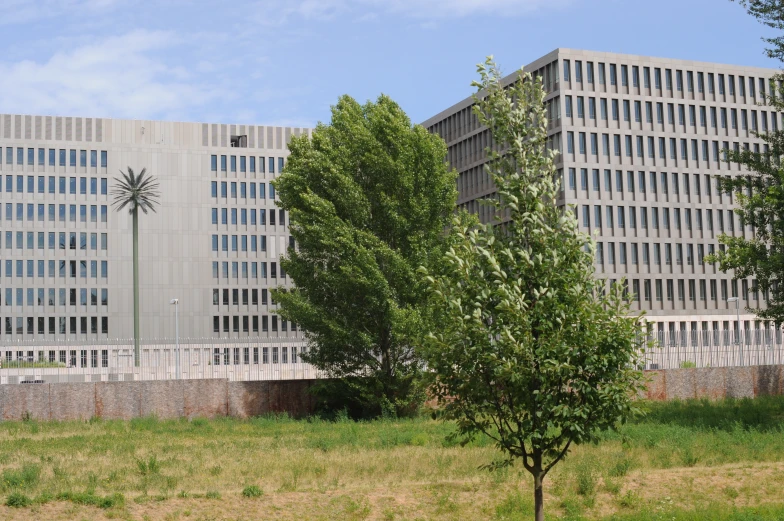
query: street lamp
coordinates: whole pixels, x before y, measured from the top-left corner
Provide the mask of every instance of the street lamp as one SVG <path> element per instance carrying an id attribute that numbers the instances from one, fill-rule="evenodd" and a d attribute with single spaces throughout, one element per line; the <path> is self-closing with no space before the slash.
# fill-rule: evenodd
<path id="1" fill-rule="evenodd" d="M 175 306 L 175 328 L 176 350 L 176 367 L 177 379 L 180 379 L 180 360 L 179 337 L 178 312 L 179 302 L 178 297 L 170 300 L 170 304 Z"/>
<path id="2" fill-rule="evenodd" d="M 739 312 L 739 297 L 732 297 L 728 298 L 728 302 L 735 302 L 736 304 L 737 323 L 736 324 L 737 342 L 741 359 L 741 366 L 743 363 L 743 358 L 741 338 L 741 330 Z"/>

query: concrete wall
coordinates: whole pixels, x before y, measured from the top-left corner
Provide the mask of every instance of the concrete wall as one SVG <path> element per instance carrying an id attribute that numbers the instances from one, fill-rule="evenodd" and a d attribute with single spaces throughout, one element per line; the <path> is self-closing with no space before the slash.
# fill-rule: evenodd
<path id="1" fill-rule="evenodd" d="M 26 417 L 41 420 L 85 420 L 95 417 L 107 419 L 127 419 L 149 416 L 162 418 L 231 416 L 243 418 L 282 411 L 293 416 L 303 416 L 313 412 L 315 401 L 308 390 L 313 380 L 300 380 L 265 382 L 230 382 L 224 379 L 207 379 L 201 380 L 73 383 L 0 385 L 0 420 L 20 420 Z"/>
<path id="2" fill-rule="evenodd" d="M 750 398 L 766 395 L 784 395 L 784 365 L 770 366 L 735 367 L 676 369 L 645 372 L 649 379 L 646 392 L 642 393 L 644 398 L 655 400 L 702 398 L 716 399 L 729 398 Z"/>

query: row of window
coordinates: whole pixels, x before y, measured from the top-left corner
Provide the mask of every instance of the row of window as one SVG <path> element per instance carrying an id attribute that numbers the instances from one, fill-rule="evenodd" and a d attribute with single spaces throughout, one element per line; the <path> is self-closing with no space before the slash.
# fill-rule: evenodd
<path id="1" fill-rule="evenodd" d="M 98 251 L 100 237 L 100 251 L 107 251 L 108 237 L 106 233 L 68 232 L 40 232 L 6 231 L 3 247 L 10 250 L 14 245 L 14 233 L 16 237 L 15 245 L 18 250 L 25 249 L 31 250 L 36 249 L 43 250 L 46 246 L 50 250 L 67 250 Z"/>
<path id="2" fill-rule="evenodd" d="M 256 173 L 256 157 L 252 156 L 248 157 L 244 156 L 239 156 L 239 163 L 238 156 L 233 155 L 229 156 L 225 155 L 220 155 L 220 169 L 223 173 L 227 171 L 233 172 L 237 172 L 239 167 L 239 172 L 247 172 Z M 275 173 L 276 157 L 269 157 L 266 162 L 264 157 L 258 157 L 259 173 L 265 173 L 265 166 L 266 164 L 268 173 Z M 218 171 L 218 155 L 211 155 L 211 171 Z M 283 170 L 285 162 L 283 157 L 277 157 L 277 170 L 279 174 Z"/>
<path id="3" fill-rule="evenodd" d="M 287 347 L 289 346 L 275 346 L 269 347 L 219 348 L 213 348 L 213 365 L 228 365 L 268 364 L 289 363 L 289 348 L 291 355 L 291 363 L 298 363 L 299 359 L 297 346 Z M 303 354 L 307 353 L 307 346 L 302 346 L 300 352 Z"/>
<path id="4" fill-rule="evenodd" d="M 686 230 L 692 230 L 693 223 L 692 216 L 694 214 L 694 227 L 698 230 L 703 230 L 703 210 L 708 231 L 714 231 L 714 211 L 719 231 L 725 232 L 725 214 L 726 216 L 726 229 L 733 232 L 735 228 L 735 213 L 731 210 L 710 209 L 672 208 L 666 208 L 650 207 L 650 221 L 647 207 L 619 206 L 606 205 L 603 213 L 601 205 L 593 205 L 593 219 L 591 219 L 591 205 L 582 205 L 582 226 L 590 228 L 592 224 L 594 229 L 609 228 L 623 229 L 627 227 L 633 230 L 637 230 L 639 210 L 639 224 L 641 229 L 648 230 L 649 224 L 654 231 L 660 228 L 660 214 L 661 216 L 661 227 L 666 230 L 671 229 L 671 214 L 675 230 L 681 230 L 681 218 L 683 214 L 683 224 Z"/>
<path id="5" fill-rule="evenodd" d="M 3 331 L 5 335 L 43 335 L 48 333 L 49 335 L 80 334 L 109 334 L 108 317 L 92 317 L 3 317 L 4 326 Z"/>
<path id="6" fill-rule="evenodd" d="M 24 306 L 72 306 L 99 306 L 108 306 L 108 288 L 58 288 L 4 288 L 4 291 L 0 292 L 0 304 L 7 306 Z"/>
<path id="7" fill-rule="evenodd" d="M 89 278 L 95 279 L 99 278 L 99 266 L 100 268 L 100 279 L 108 279 L 108 261 L 88 260 L 6 260 L 0 266 L 4 267 L 2 274 L 5 278 L 13 278 L 15 273 L 16 278 L 31 278 L 35 277 L 42 278 L 46 277 L 55 278 L 56 274 L 60 278 L 77 278 L 77 267 L 78 269 L 78 278 L 87 279 L 89 266 Z"/>
<path id="8" fill-rule="evenodd" d="M 269 278 L 278 279 L 278 267 L 276 262 L 269 262 L 269 272 L 267 262 L 225 262 L 214 261 L 212 264 L 212 274 L 214 279 L 219 280 L 221 279 L 226 280 L 231 279 L 236 280 L 240 278 L 247 280 L 250 274 L 250 279 L 265 279 Z M 281 279 L 286 279 L 286 274 L 281 266 L 279 275 Z M 231 272 L 231 277 L 228 276 Z"/>
<path id="9" fill-rule="evenodd" d="M 238 333 L 259 332 L 259 323 L 261 323 L 261 332 L 286 332 L 290 329 L 293 333 L 297 331 L 297 327 L 295 323 L 289 323 L 284 319 L 275 315 L 263 315 L 260 317 L 257 315 L 247 316 L 249 315 L 239 316 L 213 316 L 213 333 Z"/>
<path id="10" fill-rule="evenodd" d="M 0 176 L 0 192 L 4 186 L 5 193 L 20 193 L 59 194 L 104 195 L 108 195 L 108 178 L 78 177 L 53 176 L 13 175 L 4 175 L 6 182 L 2 182 L 2 176 Z"/>
<path id="11" fill-rule="evenodd" d="M 226 252 L 230 251 L 235 252 L 267 252 L 267 237 L 264 235 L 259 236 L 251 235 L 212 235 L 211 240 L 211 247 L 213 252 L 221 251 Z M 294 248 L 295 243 L 293 237 L 289 237 L 289 247 Z M 229 250 L 229 244 L 231 244 L 231 250 Z"/>
<path id="12" fill-rule="evenodd" d="M 724 141 L 720 146 L 719 141 L 711 141 L 705 140 L 668 138 L 658 137 L 658 159 L 667 159 L 667 145 L 669 141 L 669 159 L 675 160 L 712 161 L 718 164 L 722 161 L 727 161 L 727 155 L 726 151 L 730 150 L 730 142 Z M 654 159 L 656 155 L 655 137 L 651 136 L 637 136 L 612 134 L 613 141 L 612 150 L 614 156 L 621 157 L 623 152 L 626 157 L 631 158 L 635 156 L 639 158 L 645 158 L 647 149 L 647 158 Z M 599 156 L 599 133 L 578 132 L 576 149 L 574 132 L 568 131 L 566 153 Z M 611 154 L 610 135 L 604 132 L 601 136 L 602 146 L 602 155 L 609 158 Z M 759 143 L 754 143 L 752 148 L 747 141 L 742 148 L 747 151 L 752 150 L 756 153 L 769 153 L 769 145 L 765 143 L 761 151 Z M 732 150 L 739 153 L 742 145 L 737 142 L 732 142 Z M 622 148 L 622 136 L 625 140 Z"/>
<path id="13" fill-rule="evenodd" d="M 259 302 L 263 305 L 269 305 L 271 300 L 271 305 L 276 305 L 275 299 L 268 299 L 268 289 L 264 288 L 260 290 L 255 288 L 249 289 L 241 289 L 236 288 L 232 289 L 225 288 L 221 289 L 215 288 L 212 294 L 212 304 L 216 306 L 222 305 L 226 306 L 233 305 L 259 305 Z M 259 301 L 259 294 L 262 296 Z"/>
<path id="14" fill-rule="evenodd" d="M 667 123 L 674 126 L 676 121 L 675 115 L 677 106 L 677 124 L 683 127 L 683 131 L 687 132 L 687 126 L 694 127 L 694 133 L 699 121 L 699 126 L 707 129 L 708 125 L 714 129 L 720 128 L 737 130 L 740 123 L 740 129 L 767 132 L 769 128 L 768 122 L 770 118 L 770 131 L 778 131 L 778 115 L 772 112 L 742 109 L 666 103 Z M 606 122 L 611 114 L 613 121 L 620 121 L 621 109 L 623 113 L 623 121 L 631 122 L 633 106 L 634 122 L 643 123 L 643 105 L 645 123 L 654 123 L 654 104 L 651 102 L 611 99 L 608 113 L 608 99 L 599 97 L 599 117 Z M 597 107 L 596 98 L 588 96 L 587 111 L 583 96 L 576 96 L 576 112 L 573 108 L 571 95 L 564 96 L 566 117 L 586 118 L 597 120 Z M 655 105 L 656 123 L 665 125 L 665 104 L 658 101 Z M 782 122 L 784 122 L 784 113 L 782 113 Z"/>
<path id="15" fill-rule="evenodd" d="M 98 157 L 99 151 L 93 150 L 88 151 L 84 150 L 48 149 L 48 166 L 66 166 L 77 167 L 77 151 L 78 153 L 78 166 L 83 167 L 87 167 L 87 156 L 89 151 L 90 160 L 89 167 L 98 167 Z M 6 157 L 5 164 L 10 165 L 14 164 L 21 165 L 25 165 L 25 148 L 21 147 L 6 147 Z M 36 164 L 36 148 L 27 148 L 26 163 L 29 167 Z M 38 166 L 45 166 L 47 157 L 47 150 L 43 148 L 37 148 L 37 162 Z M 108 160 L 106 151 L 100 151 L 100 166 L 106 169 Z M 14 163 L 14 154 L 17 160 Z"/>
<path id="16" fill-rule="evenodd" d="M 211 223 L 214 225 L 220 224 L 225 225 L 246 225 L 250 224 L 252 226 L 258 225 L 265 226 L 267 223 L 267 209 L 257 209 L 235 208 L 211 208 Z M 269 209 L 269 223 L 272 227 L 278 224 L 285 227 L 285 210 L 278 209 L 276 221 L 276 213 L 274 209 Z"/>
<path id="17" fill-rule="evenodd" d="M 231 198 L 237 199 L 239 193 L 239 198 L 244 199 L 257 199 L 256 182 L 230 182 L 222 181 L 219 183 L 216 181 L 211 181 L 211 197 L 218 198 L 219 194 L 218 189 L 220 185 L 220 198 L 225 199 L 229 197 L 229 189 Z M 269 189 L 268 193 L 270 201 L 275 199 L 275 189 L 272 183 L 259 182 L 258 185 L 258 199 L 262 200 L 267 198 L 266 196 L 267 192 L 266 187 L 268 183 Z"/>
<path id="18" fill-rule="evenodd" d="M 105 368 L 109 366 L 109 350 L 61 350 L 57 351 L 51 350 L 47 352 L 39 351 L 37 359 L 35 351 L 5 351 L 5 360 L 9 362 L 15 360 L 22 362 L 32 363 L 36 361 L 41 362 L 60 363 L 70 367 L 91 367 L 95 368 L 99 367 L 99 352 L 100 354 L 100 367 Z M 44 334 L 44 330 L 41 326 L 38 334 Z M 39 326 L 42 319 L 39 317 Z"/>
<path id="19" fill-rule="evenodd" d="M 738 280 L 718 280 L 671 279 L 632 279 L 631 298 L 639 303 L 641 300 L 650 301 L 654 298 L 657 302 L 665 300 L 672 301 L 676 300 L 683 301 L 687 300 L 694 301 L 698 300 L 705 301 L 709 299 L 713 301 L 720 299 L 726 301 L 729 297 L 731 291 L 731 297 L 738 297 Z M 750 289 L 748 280 L 742 278 L 740 295 L 743 300 L 759 300 L 760 292 L 755 289 Z M 769 295 L 767 291 L 762 293 L 763 300 L 768 300 Z M 752 283 L 751 287 L 756 288 L 756 285 Z M 628 289 L 628 282 L 625 288 Z"/>
<path id="20" fill-rule="evenodd" d="M 695 75 L 696 77 L 696 91 L 704 94 L 706 87 L 708 93 L 715 93 L 717 86 L 719 95 L 724 95 L 726 91 L 731 96 L 736 95 L 736 87 L 739 96 L 746 97 L 748 85 L 748 95 L 755 100 L 759 91 L 760 98 L 764 99 L 767 87 L 771 95 L 775 95 L 776 91 L 774 80 L 770 78 L 737 76 L 730 74 L 719 74 L 685 71 L 685 87 L 688 92 L 695 93 Z M 583 83 L 584 78 L 587 83 L 592 84 L 596 81 L 601 85 L 605 85 L 607 80 L 606 73 L 609 72 L 609 85 L 617 85 L 619 77 L 621 86 L 629 86 L 629 66 L 622 64 L 618 75 L 618 66 L 610 63 L 607 71 L 605 63 L 597 62 L 595 69 L 593 61 L 585 61 L 585 76 L 583 76 L 583 62 L 575 59 L 574 70 L 574 77 L 576 82 Z M 651 75 L 651 68 L 647 66 L 640 67 L 633 64 L 631 68 L 631 86 L 640 87 L 640 69 L 642 69 L 642 87 L 651 89 L 651 77 L 655 89 L 662 90 L 662 76 L 664 80 L 665 90 L 673 91 L 673 75 L 675 90 L 683 92 L 684 88 L 684 71 L 677 69 L 673 72 L 671 68 L 664 68 L 654 67 Z M 571 82 L 571 62 L 566 58 L 563 62 L 564 72 L 564 81 Z"/>
<path id="21" fill-rule="evenodd" d="M 96 223 L 100 221 L 105 224 L 108 220 L 108 206 L 104 205 L 46 204 L 22 203 L 5 203 L 5 212 L 0 211 L 0 219 L 4 217 L 6 221 L 33 222 L 57 222 L 77 222 L 77 208 L 78 210 L 78 222 L 88 223 L 88 207 L 89 209 L 89 222 Z"/>
<path id="22" fill-rule="evenodd" d="M 695 265 L 694 244 L 653 243 L 651 252 L 651 245 L 646 242 L 640 244 L 632 243 L 618 242 L 618 264 L 625 265 L 629 262 L 633 265 L 637 265 L 641 262 L 644 265 L 650 266 L 652 258 L 654 265 L 662 265 L 662 249 L 664 253 L 663 258 L 665 265 L 673 265 L 673 251 L 676 265 L 684 265 L 684 249 L 686 254 L 686 265 Z M 616 263 L 616 242 L 596 242 L 596 261 L 598 265 L 606 262 L 611 265 Z M 706 255 L 705 244 L 696 244 L 696 260 L 698 265 L 704 265 L 704 259 Z M 715 254 L 715 244 L 707 244 L 707 254 Z M 724 245 L 720 244 L 718 248 L 724 252 Z M 605 259 L 604 245 L 607 250 Z"/>
<path id="23" fill-rule="evenodd" d="M 721 196 L 722 192 L 716 175 L 704 174 L 673 173 L 651 171 L 646 175 L 646 171 L 637 171 L 636 177 L 634 171 L 626 171 L 625 182 L 626 191 L 632 194 L 635 190 L 635 179 L 637 190 L 641 193 L 648 193 L 656 194 L 660 191 L 664 196 L 670 192 L 675 195 L 679 195 L 682 189 L 684 195 L 692 195 L 700 196 L 705 195 L 710 197 L 712 186 L 715 190 L 715 194 Z M 616 193 L 622 193 L 624 189 L 624 180 L 623 171 L 616 169 L 614 179 L 610 169 L 603 169 L 604 192 L 611 194 L 613 190 L 613 178 L 614 180 Z M 591 169 L 592 187 L 594 191 L 601 191 L 600 169 Z M 580 168 L 580 186 L 583 191 L 589 191 L 589 177 L 587 168 Z M 568 168 L 569 189 L 576 190 L 576 168 Z"/>

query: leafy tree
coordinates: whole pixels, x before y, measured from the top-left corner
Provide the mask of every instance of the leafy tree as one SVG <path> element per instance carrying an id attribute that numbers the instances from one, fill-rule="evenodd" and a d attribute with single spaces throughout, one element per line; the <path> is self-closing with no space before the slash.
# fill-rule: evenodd
<path id="1" fill-rule="evenodd" d="M 784 259 L 784 173 L 780 160 L 784 152 L 784 129 L 763 133 L 751 132 L 764 142 L 762 152 L 726 150 L 727 160 L 742 165 L 747 170 L 741 176 L 715 176 L 719 187 L 726 192 L 734 192 L 738 207 L 735 211 L 743 224 L 752 226 L 754 233 L 751 238 L 721 234 L 718 241 L 727 248 L 706 257 L 706 262 L 719 262 L 719 270 L 726 272 L 733 269 L 735 278 L 754 277 L 757 285 L 751 290 L 761 290 L 770 292 L 766 309 L 747 309 L 760 317 L 780 323 L 784 322 Z M 784 29 L 784 4 L 779 0 L 751 0 L 740 2 L 750 14 L 766 25 L 779 30 Z M 777 86 L 784 78 L 780 73 L 774 76 L 768 95 L 764 96 L 765 102 L 776 111 L 784 111 L 784 90 Z M 767 56 L 784 61 L 784 37 L 762 38 L 769 46 L 766 50 Z"/>
<path id="2" fill-rule="evenodd" d="M 504 89 L 500 72 L 490 57 L 485 64 L 477 67 L 482 81 L 472 83 L 480 90 L 475 96 L 474 114 L 490 129 L 495 147 L 486 151 L 490 159 L 487 168 L 498 190 L 498 198 L 485 202 L 495 207 L 497 224 L 470 226 L 458 214 L 453 221 L 454 243 L 445 255 L 441 272 L 422 269 L 431 289 L 437 325 L 427 337 L 423 356 L 435 375 L 433 389 L 443 407 L 444 416 L 457 422 L 459 437 L 466 441 L 481 433 L 493 439 L 505 457 L 489 467 L 507 466 L 518 460 L 533 477 L 536 519 L 543 520 L 543 479 L 567 453 L 572 444 L 594 440 L 598 431 L 612 428 L 635 412 L 632 400 L 642 385 L 642 373 L 638 368 L 642 357 L 641 332 L 637 317 L 631 317 L 619 283 L 605 291 L 605 282 L 594 278 L 593 241 L 579 230 L 572 211 L 557 207 L 558 184 L 551 151 L 546 150 L 546 119 L 541 81 L 521 72 L 517 81 Z"/>
<path id="3" fill-rule="evenodd" d="M 420 126 L 413 126 L 401 107 L 384 95 L 363 105 L 344 95 L 333 108 L 330 124 L 319 124 L 310 137 L 293 138 L 288 146 L 291 152 L 282 175 L 274 182 L 282 208 L 290 212 L 290 229 L 298 247 L 290 249 L 280 265 L 295 283 L 295 289 L 273 291 L 283 317 L 300 325 L 306 333 L 310 349 L 303 359 L 340 381 L 322 384 L 321 392 L 336 391 L 339 407 L 350 406 L 355 414 L 404 413 L 417 405 L 422 396 L 418 384 L 422 366 L 414 347 L 427 319 L 422 307 L 427 299 L 427 289 L 415 269 L 442 257 L 444 231 L 456 201 L 456 174 L 445 166 L 445 142 Z"/>
<path id="4" fill-rule="evenodd" d="M 127 173 L 120 171 L 122 177 L 114 178 L 115 186 L 112 191 L 113 203 L 116 211 L 120 211 L 127 206 L 132 217 L 133 243 L 133 284 L 134 306 L 134 363 L 137 368 L 140 364 L 140 349 L 139 345 L 140 333 L 139 302 L 139 289 L 138 224 L 139 210 L 146 214 L 151 210 L 155 213 L 159 197 L 158 189 L 159 185 L 151 175 L 146 175 L 146 167 L 137 176 L 132 169 L 128 166 Z"/>
<path id="5" fill-rule="evenodd" d="M 746 8 L 748 13 L 756 18 L 765 25 L 771 28 L 779 30 L 784 30 L 784 5 L 781 0 L 738 0 L 739 4 Z M 762 38 L 769 46 L 766 50 L 766 55 L 770 58 L 778 59 L 780 61 L 784 61 L 784 35 L 771 38 L 764 37 Z"/>

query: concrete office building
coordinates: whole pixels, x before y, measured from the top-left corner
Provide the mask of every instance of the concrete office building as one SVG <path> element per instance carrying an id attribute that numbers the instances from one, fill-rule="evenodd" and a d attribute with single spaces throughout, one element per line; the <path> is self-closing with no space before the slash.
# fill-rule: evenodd
<path id="1" fill-rule="evenodd" d="M 0 346 L 18 341 L 54 343 L 133 338 L 132 250 L 131 219 L 126 209 L 118 213 L 112 209 L 112 193 L 116 177 L 130 165 L 137 173 L 144 167 L 160 181 L 160 205 L 157 212 L 140 216 L 141 333 L 144 339 L 174 338 L 174 309 L 169 300 L 179 298 L 179 336 L 186 338 L 232 338 L 255 337 L 275 345 L 302 345 L 302 332 L 278 316 L 269 289 L 290 284 L 278 261 L 290 243 L 287 214 L 276 206 L 272 183 L 285 163 L 290 136 L 308 134 L 309 129 L 280 127 L 18 115 L 0 115 Z"/>
<path id="2" fill-rule="evenodd" d="M 556 163 L 563 183 L 560 204 L 573 207 L 581 229 L 595 235 L 597 243 L 596 274 L 613 282 L 624 278 L 635 295 L 633 310 L 643 310 L 659 331 L 735 330 L 736 305 L 727 298 L 740 296 L 742 329 L 755 329 L 761 326 L 743 307 L 764 307 L 766 295 L 751 290 L 753 280 L 737 280 L 703 261 L 703 257 L 719 248 L 718 236 L 722 233 L 750 238 L 754 232 L 733 214 L 733 195 L 718 192 L 715 175 L 736 176 L 744 173 L 739 166 L 722 161 L 724 149 L 764 151 L 763 144 L 753 133 L 778 129 L 784 122 L 784 116 L 765 104 L 775 70 L 559 48 L 524 68 L 543 79 L 549 118 L 548 146 L 560 152 Z M 490 134 L 471 113 L 472 99 L 468 98 L 422 123 L 426 128 L 446 139 L 449 163 L 459 171 L 459 206 L 478 213 L 483 222 L 491 219 L 490 207 L 480 206 L 479 199 L 493 195 L 495 188 L 483 169 Z M 505 79 L 513 81 L 516 73 Z"/>

